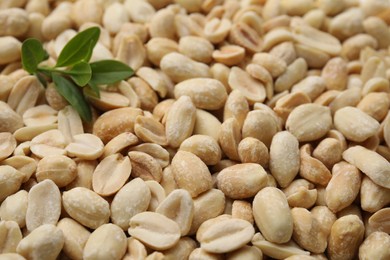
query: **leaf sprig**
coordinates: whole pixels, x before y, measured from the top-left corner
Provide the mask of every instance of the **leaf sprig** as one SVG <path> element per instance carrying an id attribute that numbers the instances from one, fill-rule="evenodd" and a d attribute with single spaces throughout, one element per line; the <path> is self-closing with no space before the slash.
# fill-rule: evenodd
<path id="1" fill-rule="evenodd" d="M 58 93 L 66 99 L 76 110 L 80 115 L 82 119 L 89 122 L 92 118 L 91 109 L 80 87 L 86 87 L 90 89 L 89 93 L 93 93 L 98 97 L 100 97 L 99 89 L 98 85 L 112 84 L 132 76 L 134 72 L 130 67 L 123 63 L 115 60 L 105 60 L 89 63 L 94 48 L 98 41 L 100 34 L 100 29 L 97 27 L 93 27 L 80 32 L 69 41 L 64 47 L 60 54 L 54 67 L 40 66 L 39 64 L 50 57 L 39 40 L 31 38 L 23 42 L 21 51 L 23 68 L 31 74 L 36 75 L 39 80 L 46 86 L 48 80 L 52 80 Z"/>

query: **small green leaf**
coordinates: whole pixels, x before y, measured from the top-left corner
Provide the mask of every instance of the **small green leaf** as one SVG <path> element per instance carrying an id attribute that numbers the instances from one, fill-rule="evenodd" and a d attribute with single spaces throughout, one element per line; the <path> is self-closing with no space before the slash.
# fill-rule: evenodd
<path id="1" fill-rule="evenodd" d="M 95 84 L 91 82 L 89 82 L 89 88 L 91 89 L 92 93 L 91 95 L 95 96 L 96 98 L 100 99 L 100 91 L 99 87 Z"/>
<path id="2" fill-rule="evenodd" d="M 75 83 L 79 86 L 83 87 L 83 86 L 87 85 L 91 78 L 92 74 L 91 68 L 89 64 L 85 62 L 80 62 L 75 65 L 69 70 L 65 72 L 66 74 L 70 75 L 70 76 Z"/>
<path id="3" fill-rule="evenodd" d="M 46 88 L 47 84 L 47 82 L 45 74 L 38 72 L 35 74 L 38 79 L 45 88 Z"/>
<path id="4" fill-rule="evenodd" d="M 97 27 L 92 27 L 79 33 L 75 36 L 65 45 L 58 58 L 56 66 L 57 67 L 71 66 L 82 61 L 88 62 L 92 55 L 92 51 L 96 44 L 99 38 L 100 34 L 100 29 Z"/>
<path id="5" fill-rule="evenodd" d="M 57 73 L 53 73 L 52 76 L 57 91 L 74 107 L 84 121 L 90 122 L 92 118 L 91 108 L 90 107 L 79 88 L 72 82 Z"/>
<path id="6" fill-rule="evenodd" d="M 123 63 L 118 61 L 112 60 L 103 60 L 91 63 L 90 64 L 92 71 L 92 77 L 90 82 L 96 85 L 111 84 L 125 79 L 133 75 L 134 71 L 130 67 Z"/>
<path id="7" fill-rule="evenodd" d="M 31 38 L 24 41 L 21 48 L 22 60 L 22 64 L 24 69 L 31 74 L 35 73 L 37 70 L 38 64 L 48 58 L 48 54 L 47 53 L 43 48 L 42 44 L 39 40 Z"/>

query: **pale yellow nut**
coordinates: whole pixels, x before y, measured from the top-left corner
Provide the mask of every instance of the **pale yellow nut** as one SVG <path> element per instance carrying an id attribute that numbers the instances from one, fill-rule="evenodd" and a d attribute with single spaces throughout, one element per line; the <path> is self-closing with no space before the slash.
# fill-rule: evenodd
<path id="1" fill-rule="evenodd" d="M 246 118 L 242 127 L 242 137 L 244 138 L 248 137 L 252 137 L 257 139 L 261 141 L 268 147 L 270 146 L 273 136 L 277 133 L 279 129 L 279 125 L 276 118 L 269 112 L 264 110 L 253 110 L 248 113 Z M 263 131 L 259 131 L 259 129 L 263 129 Z"/>
<path id="2" fill-rule="evenodd" d="M 379 122 L 383 120 L 387 114 L 388 108 L 390 105 L 390 98 L 386 95 L 387 94 L 382 92 L 376 93 L 378 92 L 371 92 L 373 93 L 369 93 L 362 98 L 358 104 L 357 107 L 358 108 L 367 114 L 375 119 Z"/>
<path id="3" fill-rule="evenodd" d="M 18 129 L 24 126 L 23 125 L 22 117 L 18 114 L 6 103 L 2 101 L 0 101 L 0 131 L 5 132 L 9 132 L 13 133 Z"/>
<path id="4" fill-rule="evenodd" d="M 344 90 L 346 87 L 348 77 L 347 70 L 347 65 L 346 61 L 339 57 L 337 57 L 329 60 L 326 64 L 321 74 L 321 77 L 325 80 L 327 88 L 328 89 L 340 90 Z"/>
<path id="5" fill-rule="evenodd" d="M 232 117 L 236 118 L 236 119 L 240 125 L 242 125 L 248 112 L 249 112 L 249 106 L 248 102 L 243 94 L 238 90 L 234 90 L 229 94 L 224 106 L 224 113 L 223 117 L 224 121 Z"/>
<path id="6" fill-rule="evenodd" d="M 357 216 L 353 215 L 347 215 L 336 220 L 332 226 L 329 238 L 328 246 L 327 251 L 329 256 L 333 259 L 354 259 L 354 258 L 358 251 L 359 246 L 363 240 L 364 234 L 364 227 L 363 223 Z"/>
<path id="7" fill-rule="evenodd" d="M 108 223 L 110 214 L 109 203 L 93 191 L 83 187 L 77 187 L 62 193 L 62 200 L 63 206 L 66 212 L 75 220 L 86 227 L 93 229 L 97 228 L 103 224 Z"/>
<path id="8" fill-rule="evenodd" d="M 189 152 L 183 151 L 178 151 L 173 158 L 171 163 L 174 176 L 176 182 L 179 188 L 185 189 L 190 192 L 191 196 L 195 197 L 201 193 L 207 191 L 212 188 L 212 180 L 211 175 L 206 165 L 200 158 L 193 154 Z"/>
<path id="9" fill-rule="evenodd" d="M 196 109 L 195 122 L 193 133 L 193 134 L 208 135 L 218 141 L 221 130 L 221 125 L 222 125 L 219 119 L 211 113 L 201 109 Z"/>
<path id="10" fill-rule="evenodd" d="M 22 234 L 20 229 L 18 225 L 15 221 L 6 221 L 2 220 L 1 222 L 0 220 L 0 231 L 2 235 L 2 239 L 0 241 L 1 254 L 0 255 L 6 253 L 12 253 L 16 252 L 16 249 L 18 245 L 22 239 Z"/>
<path id="11" fill-rule="evenodd" d="M 7 197 L 2 203 L 0 209 L 0 217 L 2 220 L 9 221 L 15 221 L 19 226 L 21 228 L 25 227 L 26 221 L 26 216 L 28 201 L 28 192 L 24 190 L 20 190 L 14 194 Z"/>
<path id="12" fill-rule="evenodd" d="M 23 173 L 10 166 L 6 165 L 2 165 L 1 167 L 0 165 L 0 200 L 1 202 L 9 196 L 17 192 L 19 189 L 25 176 L 24 175 Z"/>
<path id="13" fill-rule="evenodd" d="M 227 93 L 225 88 L 221 82 L 215 79 L 201 78 L 194 79 L 189 79 L 181 82 L 175 86 L 174 90 L 175 98 L 179 98 L 182 96 L 189 96 L 196 107 L 202 109 L 212 110 L 216 110 L 223 107 L 227 98 Z"/>
<path id="14" fill-rule="evenodd" d="M 13 135 L 11 133 L 7 132 L 2 132 L 4 133 L 0 133 L 0 161 L 4 160 L 5 159 L 13 153 L 15 149 L 17 144 L 15 139 Z"/>
<path id="15" fill-rule="evenodd" d="M 6 9 L 0 10 L 0 26 L 1 24 L 0 36 L 10 36 L 21 37 L 25 34 L 28 29 L 29 25 L 28 14 L 25 9 L 19 8 L 10 8 Z"/>
<path id="16" fill-rule="evenodd" d="M 146 54 L 146 49 L 141 41 L 137 35 L 130 35 L 128 36 L 124 36 L 121 40 L 116 54 L 116 58 L 120 61 L 126 64 L 135 70 L 137 70 L 145 63 L 147 52 Z"/>
<path id="17" fill-rule="evenodd" d="M 129 151 L 136 151 L 143 152 L 150 155 L 151 156 L 158 161 L 158 162 L 162 168 L 164 168 L 168 166 L 170 161 L 170 155 L 168 151 L 168 150 L 157 144 L 153 143 L 144 143 L 130 148 Z"/>
<path id="18" fill-rule="evenodd" d="M 289 202 L 290 207 L 297 207 L 309 209 L 310 208 L 314 205 L 317 199 L 318 194 L 317 189 L 314 189 L 314 185 L 304 179 L 297 179 L 292 182 L 289 186 L 284 189 L 283 190 L 287 198 L 288 204 Z"/>
<path id="19" fill-rule="evenodd" d="M 182 237 L 176 245 L 170 249 L 164 251 L 164 257 L 168 259 L 178 258 L 183 259 L 187 259 L 191 253 L 196 247 L 197 249 L 197 243 L 192 239 L 188 237 Z"/>
<path id="20" fill-rule="evenodd" d="M 115 109 L 107 112 L 100 116 L 96 121 L 93 126 L 93 134 L 97 136 L 105 143 L 106 143 L 112 139 L 116 136 L 124 132 L 129 132 L 134 133 L 134 125 L 136 117 L 143 114 L 142 110 L 137 108 L 118 108 L 120 109 Z"/>
<path id="21" fill-rule="evenodd" d="M 330 58 L 330 55 L 322 51 L 316 49 L 310 46 L 305 45 L 301 44 L 295 44 L 295 47 L 297 54 L 298 57 L 304 58 L 307 63 L 309 68 L 317 69 L 321 69 L 327 63 Z"/>
<path id="22" fill-rule="evenodd" d="M 390 257 L 390 236 L 384 232 L 375 232 L 366 237 L 366 238 L 360 246 L 359 249 L 359 259 L 365 260 L 372 259 L 385 259 Z"/>
<path id="23" fill-rule="evenodd" d="M 299 151 L 299 143 L 296 137 L 290 133 L 286 131 L 277 133 L 273 138 L 270 148 L 270 169 L 272 174 L 281 187 L 287 187 L 295 177 L 298 174 L 300 162 Z M 285 160 L 286 156 L 288 156 L 290 160 Z"/>
<path id="24" fill-rule="evenodd" d="M 231 219 L 222 220 L 207 227 L 200 236 L 197 233 L 197 239 L 201 244 L 201 248 L 209 252 L 214 253 L 224 253 L 232 251 L 241 247 L 247 243 L 251 240 L 254 234 L 254 229 L 252 225 L 248 222 L 244 220 L 231 218 Z M 203 225 L 207 223 L 205 222 Z"/>
<path id="25" fill-rule="evenodd" d="M 83 251 L 86 243 L 91 233 L 84 227 L 74 220 L 70 218 L 63 218 L 58 222 L 57 226 L 63 233 L 65 240 L 63 250 L 67 256 L 80 260 L 83 259 Z"/>
<path id="26" fill-rule="evenodd" d="M 242 22 L 238 22 L 240 23 L 233 24 L 231 30 L 230 28 L 229 41 L 242 47 L 246 49 L 247 51 L 251 53 L 255 53 L 261 51 L 263 43 L 259 36 L 257 32 L 248 25 Z"/>
<path id="27" fill-rule="evenodd" d="M 31 140 L 31 144 L 30 148 L 32 153 L 41 158 L 48 156 L 57 155 L 66 155 L 65 146 L 66 142 L 64 137 L 62 133 L 56 129 L 52 129 L 54 130 L 49 130 L 42 133 L 36 136 Z"/>
<path id="28" fill-rule="evenodd" d="M 141 212 L 146 211 L 149 205 L 151 198 L 151 191 L 143 180 L 139 178 L 135 178 L 122 187 L 117 193 L 114 198 L 111 204 L 111 222 L 119 226 L 125 231 L 129 226 L 129 221 L 132 217 Z"/>
<path id="29" fill-rule="evenodd" d="M 268 149 L 264 143 L 257 139 L 252 137 L 247 137 L 243 139 L 242 139 L 238 145 L 237 150 L 238 148 L 238 154 L 242 163 L 257 163 L 264 167 L 268 165 L 269 160 L 269 156 Z"/>
<path id="30" fill-rule="evenodd" d="M 66 146 L 65 150 L 66 150 L 69 156 L 74 156 L 81 159 L 93 160 L 98 158 L 102 155 L 104 146 L 103 142 L 96 136 L 91 134 L 81 134 L 77 135 L 74 135 L 73 138 L 73 142 L 72 142 Z"/>
<path id="31" fill-rule="evenodd" d="M 45 180 L 32 187 L 28 195 L 28 205 L 26 213 L 26 227 L 30 232 L 42 225 L 47 224 L 51 224 L 56 225 L 59 219 L 61 211 L 61 196 L 60 192 L 58 188 L 54 182 L 50 180 Z"/>
<path id="32" fill-rule="evenodd" d="M 207 220 L 214 218 L 222 214 L 225 208 L 225 197 L 222 191 L 216 189 L 212 189 L 204 193 L 193 199 L 194 203 L 194 215 L 193 220 L 189 234 L 195 234 L 202 223 Z"/>
<path id="33" fill-rule="evenodd" d="M 330 180 L 332 176 L 330 172 L 323 163 L 319 160 L 311 156 L 312 148 L 310 144 L 304 144 L 300 149 L 300 169 L 299 174 L 304 178 L 314 183 L 319 184 L 323 186 L 326 186 Z"/>
<path id="34" fill-rule="evenodd" d="M 98 194 L 102 196 L 107 196 L 115 194 L 125 183 L 128 179 L 131 173 L 132 169 L 131 163 L 129 158 L 120 154 L 114 154 L 104 158 L 97 166 L 94 171 L 92 181 L 92 187 L 94 191 Z"/>
<path id="35" fill-rule="evenodd" d="M 171 107 L 168 113 L 165 126 L 166 132 L 166 136 L 169 144 L 173 147 L 177 147 L 187 138 L 192 134 L 194 128 L 196 116 L 196 109 L 190 97 L 186 96 L 181 96 Z"/>
<path id="36" fill-rule="evenodd" d="M 326 17 L 326 15 L 324 11 L 320 9 L 313 9 L 309 11 L 303 16 L 304 21 L 308 24 L 315 28 L 319 29 L 323 24 Z"/>
<path id="37" fill-rule="evenodd" d="M 387 93 L 390 92 L 390 86 L 388 80 L 382 77 L 374 77 L 367 80 L 363 87 L 362 92 L 363 95 L 366 95 L 373 92 L 383 92 Z"/>
<path id="38" fill-rule="evenodd" d="M 137 144 L 139 140 L 138 140 L 137 136 L 130 132 L 125 132 L 116 136 L 107 143 L 104 148 L 103 151 L 101 158 L 105 158 L 106 157 L 120 152 L 126 148 L 127 147 Z"/>
<path id="39" fill-rule="evenodd" d="M 286 15 L 283 14 L 272 18 L 263 22 L 262 26 L 263 32 L 267 32 L 270 31 L 275 28 L 280 27 L 285 27 L 289 26 L 291 18 L 290 16 Z"/>
<path id="40" fill-rule="evenodd" d="M 357 34 L 363 32 L 363 22 L 364 16 L 362 10 L 359 8 L 351 8 L 346 11 L 339 14 L 332 19 L 329 25 L 329 33 L 341 40 L 345 40 L 345 39 Z"/>
<path id="41" fill-rule="evenodd" d="M 118 3 L 114 3 L 110 5 L 104 11 L 103 17 L 102 20 L 103 25 L 110 33 L 114 34 L 118 33 L 122 24 L 128 22 L 129 20 L 128 14 L 126 10 L 122 4 Z"/>
<path id="42" fill-rule="evenodd" d="M 213 59 L 216 61 L 229 66 L 237 65 L 244 59 L 245 55 L 245 49 L 239 46 L 235 45 L 226 45 L 217 50 L 215 50 L 212 54 Z"/>
<path id="43" fill-rule="evenodd" d="M 368 212 L 372 213 L 376 212 L 382 208 L 387 204 L 389 203 L 390 199 L 389 194 L 390 196 L 390 190 L 374 183 L 369 177 L 365 176 L 364 176 L 361 183 L 360 195 L 361 205 L 362 209 Z"/>
<path id="44" fill-rule="evenodd" d="M 151 88 L 158 93 L 161 98 L 162 96 L 162 98 L 166 96 L 168 92 L 168 87 L 164 79 L 157 71 L 152 69 L 148 67 L 140 67 L 136 73 L 136 75 L 142 79 L 147 83 L 148 83 Z M 168 73 L 166 75 L 170 76 Z"/>
<path id="45" fill-rule="evenodd" d="M 332 113 L 333 114 L 340 109 L 348 106 L 352 106 L 352 107 L 356 106 L 361 99 L 361 90 L 358 88 L 351 88 L 343 91 L 335 97 L 329 105 L 330 108 Z"/>
<path id="46" fill-rule="evenodd" d="M 291 93 L 284 96 L 277 100 L 275 105 L 273 109 L 278 116 L 285 122 L 287 119 L 290 113 L 297 107 L 301 105 L 311 103 L 311 101 L 308 95 L 307 95 L 303 92 L 294 92 L 296 93 Z"/>
<path id="47" fill-rule="evenodd" d="M 27 110 L 26 111 L 23 115 L 23 119 L 25 126 L 44 125 L 53 124 L 57 122 L 57 111 L 47 105 L 38 105 L 40 106 L 33 107 Z"/>
<path id="48" fill-rule="evenodd" d="M 281 43 L 291 41 L 293 40 L 293 36 L 291 32 L 288 30 L 284 28 L 275 28 L 264 35 L 262 50 L 264 51 L 268 51 L 269 50 L 273 47 Z"/>
<path id="49" fill-rule="evenodd" d="M 272 98 L 274 94 L 273 85 L 273 80 L 270 74 L 263 66 L 256 64 L 250 64 L 246 67 L 246 71 L 253 77 L 265 83 L 267 98 L 270 99 Z"/>
<path id="50" fill-rule="evenodd" d="M 42 181 L 46 179 L 52 180 L 58 187 L 64 187 L 69 184 L 75 179 L 77 174 L 77 170 L 76 163 L 71 159 L 65 156 L 61 155 L 55 155 L 51 156 L 47 156 L 42 159 L 38 162 L 37 169 L 35 175 L 38 182 Z"/>
<path id="51" fill-rule="evenodd" d="M 0 5 L 0 9 L 3 9 L 15 7 L 21 7 L 26 4 L 27 1 L 25 0 L 15 0 L 17 1 L 9 0 L 5 0 L 7 1 L 3 1 Z"/>
<path id="52" fill-rule="evenodd" d="M 298 58 L 292 63 L 288 66 L 284 73 L 279 76 L 276 80 L 274 86 L 275 92 L 281 92 L 287 90 L 288 90 L 296 83 L 303 79 L 306 74 L 307 70 L 307 65 L 306 61 L 302 58 Z"/>
<path id="53" fill-rule="evenodd" d="M 328 169 L 332 169 L 333 166 L 337 163 L 341 161 L 342 157 L 343 148 L 341 142 L 338 140 L 334 138 L 326 138 L 321 141 L 313 151 L 313 157 L 314 157 L 322 162 Z"/>
<path id="54" fill-rule="evenodd" d="M 147 56 L 150 61 L 155 65 L 159 65 L 162 58 L 167 54 L 173 52 L 178 52 L 178 44 L 174 41 L 166 38 L 154 37 L 144 46 L 146 46 Z"/>
<path id="55" fill-rule="evenodd" d="M 105 111 L 107 111 L 119 108 L 124 108 L 129 106 L 130 102 L 128 98 L 120 93 L 116 92 L 111 92 L 103 90 L 100 90 L 100 98 L 98 98 L 92 93 L 85 88 L 84 93 L 90 103 L 94 106 L 100 110 Z M 106 58 L 104 59 L 108 59 L 110 58 Z"/>
<path id="56" fill-rule="evenodd" d="M 146 258 L 147 254 L 146 249 L 143 243 L 142 243 L 138 240 L 132 237 L 131 237 L 129 238 L 128 239 L 128 246 L 127 253 L 124 257 L 125 260 L 134 258 L 137 259 L 142 259 Z"/>
<path id="57" fill-rule="evenodd" d="M 202 135 L 194 135 L 184 140 L 180 146 L 179 150 L 190 152 L 196 155 L 207 165 L 214 165 L 218 163 L 221 159 L 221 149 L 216 140 L 210 136 Z"/>
<path id="58" fill-rule="evenodd" d="M 335 114 L 334 118 L 334 122 L 336 129 L 343 133 L 346 138 L 352 141 L 361 142 L 372 136 L 376 134 L 379 129 L 379 123 L 374 119 L 360 110 L 356 108 L 352 107 L 345 107 L 338 110 Z"/>
<path id="59" fill-rule="evenodd" d="M 158 102 L 158 96 L 157 94 L 149 84 L 142 79 L 137 77 L 133 77 L 128 80 L 129 86 L 133 89 L 139 100 L 141 109 L 151 111 L 157 106 Z"/>
<path id="60" fill-rule="evenodd" d="M 239 160 L 238 147 L 239 143 L 241 140 L 241 133 L 240 128 L 241 128 L 238 122 L 235 118 L 230 118 L 226 120 L 225 120 L 221 126 L 221 130 L 220 131 L 218 140 L 222 150 L 227 156 L 229 158 L 233 160 Z"/>
<path id="61" fill-rule="evenodd" d="M 254 199 L 253 204 L 253 211 L 254 217 L 256 224 L 262 233 L 267 239 L 268 241 L 278 243 L 285 243 L 289 241 L 292 235 L 293 231 L 293 221 L 286 197 L 282 191 L 276 188 L 272 187 L 265 187 L 257 193 Z M 274 218 L 277 214 L 278 218 Z"/>
<path id="62" fill-rule="evenodd" d="M 130 219 L 130 226 L 128 231 L 131 236 L 138 239 L 144 243 L 148 246 L 155 249 L 160 250 L 168 249 L 172 247 L 179 241 L 180 235 L 180 231 L 179 227 L 177 223 L 161 214 L 152 212 L 144 212 L 136 215 Z"/>
<path id="63" fill-rule="evenodd" d="M 149 204 L 148 211 L 156 212 L 157 207 L 163 202 L 166 197 L 166 194 L 164 188 L 157 181 L 153 180 L 147 180 L 145 182 L 150 190 L 151 194 L 151 199 Z"/>
<path id="64" fill-rule="evenodd" d="M 196 61 L 206 63 L 206 64 L 211 62 L 214 49 L 214 46 L 206 39 L 200 37 L 192 36 L 186 36 L 179 39 L 179 52 L 183 54 Z"/>
<path id="65" fill-rule="evenodd" d="M 175 15 L 174 11 L 167 8 L 163 8 L 163 9 L 158 10 L 155 15 L 151 18 L 149 26 L 149 32 L 151 36 L 152 39 L 160 37 L 174 40 L 175 38 L 174 21 Z M 159 1 L 153 1 L 160 5 L 163 2 Z M 168 0 L 167 3 L 171 2 L 171 0 Z"/>
<path id="66" fill-rule="evenodd" d="M 328 206 L 333 212 L 337 212 L 353 203 L 359 192 L 361 183 L 361 175 L 358 169 L 354 166 L 344 162 L 340 162 L 333 167 L 332 172 L 332 177 L 328 184 L 326 188 L 325 199 Z"/>
<path id="67" fill-rule="evenodd" d="M 322 137 L 330 130 L 332 124 L 332 120 L 329 108 L 315 104 L 303 104 L 294 109 L 290 114 L 287 119 L 286 124 L 286 129 L 292 133 L 300 141 L 312 141 Z"/>
<path id="68" fill-rule="evenodd" d="M 162 169 L 159 162 L 153 157 L 150 155 L 146 153 L 137 151 L 130 151 L 128 154 L 131 164 L 131 171 L 132 175 L 134 178 L 139 177 L 144 180 L 154 180 L 158 182 L 160 182 L 162 177 Z"/>
<path id="69" fill-rule="evenodd" d="M 288 242 L 283 244 L 279 244 L 267 241 L 260 233 L 256 233 L 253 237 L 251 242 L 255 246 L 259 248 L 264 254 L 265 255 L 276 258 L 277 259 L 284 259 L 290 256 L 299 255 L 303 255 L 307 256 L 310 255 L 310 252 L 304 250 L 292 240 Z"/>
<path id="70" fill-rule="evenodd" d="M 353 60 L 358 58 L 361 51 L 367 47 L 372 47 L 370 48 L 376 49 L 378 44 L 376 39 L 370 35 L 362 33 L 356 35 L 349 38 L 343 42 L 341 55 L 346 58 L 350 60 Z"/>
<path id="71" fill-rule="evenodd" d="M 288 65 L 295 61 L 298 57 L 297 58 L 297 53 L 295 49 L 294 44 L 291 42 L 284 42 L 279 44 L 270 50 L 269 54 L 278 58 L 282 60 Z"/>
<path id="72" fill-rule="evenodd" d="M 158 213 L 162 214 L 171 219 L 175 221 L 178 225 L 180 229 L 181 236 L 187 235 L 190 230 L 194 214 L 194 204 L 191 196 L 189 192 L 183 189 L 176 189 L 169 194 L 160 204 L 155 211 Z"/>
<path id="73" fill-rule="evenodd" d="M 300 24 L 293 28 L 293 34 L 295 41 L 296 41 L 302 44 L 307 45 L 320 50 L 331 55 L 339 55 L 342 49 L 340 42 L 337 38 L 330 34 L 321 31 L 304 24 Z"/>
<path id="74" fill-rule="evenodd" d="M 163 72 L 167 74 L 174 82 L 179 82 L 183 81 L 187 79 L 202 77 L 206 78 L 210 77 L 209 67 L 203 63 L 195 61 L 188 57 L 178 53 L 173 52 L 166 55 L 161 59 L 160 66 Z"/>
<path id="75" fill-rule="evenodd" d="M 317 221 L 310 211 L 306 209 L 296 207 L 291 210 L 293 221 L 294 230 L 293 231 L 293 237 L 295 241 L 305 249 L 311 252 L 316 253 L 323 253 L 327 246 L 327 236 L 321 230 L 321 223 Z"/>
<path id="76" fill-rule="evenodd" d="M 44 224 L 36 229 L 26 236 L 21 240 L 17 247 L 16 252 L 21 255 L 27 259 L 31 259 L 35 260 L 42 259 L 56 259 L 60 253 L 64 245 L 64 236 L 61 230 L 57 227 L 51 224 Z M 51 250 L 47 250 L 48 247 Z"/>
<path id="77" fill-rule="evenodd" d="M 89 161 L 87 160 L 82 160 L 77 162 L 77 175 L 75 179 L 68 185 L 66 186 L 66 190 L 69 190 L 76 187 L 84 187 L 89 189 L 92 190 L 92 179 L 93 173 L 97 165 L 98 164 L 96 160 Z"/>
<path id="78" fill-rule="evenodd" d="M 228 35 L 230 31 L 232 24 L 230 20 L 225 18 L 220 19 L 216 17 L 211 19 L 205 24 L 204 31 L 203 30 L 204 35 L 208 40 L 214 44 L 222 42 Z"/>
<path id="79" fill-rule="evenodd" d="M 217 185 L 220 190 L 228 197 L 235 199 L 243 199 L 253 197 L 260 190 L 265 187 L 267 183 L 267 179 L 265 170 L 260 165 L 253 163 L 242 163 L 224 169 L 218 174 L 217 179 Z"/>
<path id="80" fill-rule="evenodd" d="M 37 101 L 42 89 L 42 85 L 36 77 L 30 75 L 20 78 L 15 84 L 11 91 L 7 102 L 13 110 L 14 109 L 18 114 L 22 115 L 30 108 L 34 107 Z"/>
<path id="81" fill-rule="evenodd" d="M 127 239 L 125 234 L 123 230 L 119 226 L 109 223 L 101 226 L 92 232 L 87 241 L 84 248 L 83 253 L 83 259 L 93 259 L 102 258 L 121 259 L 126 252 L 127 246 Z"/>
<path id="82" fill-rule="evenodd" d="M 78 27 L 87 22 L 94 22 L 98 23 L 102 20 L 103 14 L 104 11 L 102 6 L 98 4 L 93 0 L 83 0 L 73 4 L 72 9 L 71 16 L 74 21 Z"/>

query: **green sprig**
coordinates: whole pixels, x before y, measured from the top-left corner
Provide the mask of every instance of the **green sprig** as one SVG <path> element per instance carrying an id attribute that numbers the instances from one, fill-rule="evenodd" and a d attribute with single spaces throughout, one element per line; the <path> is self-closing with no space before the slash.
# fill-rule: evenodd
<path id="1" fill-rule="evenodd" d="M 85 91 L 99 98 L 100 94 L 98 85 L 108 84 L 112 84 L 132 76 L 134 72 L 130 67 L 121 62 L 113 60 L 105 60 L 89 63 L 94 48 L 98 41 L 100 34 L 100 29 L 97 27 L 93 27 L 80 32 L 65 45 L 59 56 L 55 67 L 39 66 L 40 63 L 48 59 L 49 56 L 43 47 L 42 43 L 38 40 L 30 38 L 23 42 L 21 51 L 23 68 L 28 72 L 35 75 L 45 86 L 47 80 L 52 80 L 58 93 L 64 97 L 76 110 L 84 121 L 91 121 L 92 117 L 91 109 L 80 87 L 87 87 L 91 91 Z"/>

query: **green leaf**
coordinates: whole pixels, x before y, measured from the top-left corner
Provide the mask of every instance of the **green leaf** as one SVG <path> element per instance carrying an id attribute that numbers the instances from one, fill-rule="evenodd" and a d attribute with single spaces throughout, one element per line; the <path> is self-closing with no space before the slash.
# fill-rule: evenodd
<path id="1" fill-rule="evenodd" d="M 133 75 L 134 73 L 133 69 L 121 62 L 113 60 L 103 60 L 91 63 L 90 64 L 92 71 L 92 77 L 90 82 L 95 85 L 112 84 L 119 81 L 123 80 Z"/>
<path id="2" fill-rule="evenodd" d="M 38 79 L 45 88 L 46 88 L 47 84 L 46 75 L 42 73 L 38 72 L 35 74 Z"/>
<path id="3" fill-rule="evenodd" d="M 92 27 L 79 33 L 75 36 L 65 45 L 58 58 L 56 66 L 57 67 L 71 66 L 82 61 L 88 62 L 92 55 L 92 51 L 96 44 L 99 38 L 100 34 L 100 29 L 97 27 Z"/>
<path id="4" fill-rule="evenodd" d="M 99 87 L 95 84 L 91 82 L 89 82 L 89 88 L 91 89 L 92 93 L 91 95 L 96 97 L 96 98 L 100 99 L 100 91 Z"/>
<path id="5" fill-rule="evenodd" d="M 43 45 L 40 41 L 36 39 L 31 38 L 24 41 L 21 48 L 22 60 L 22 64 L 24 69 L 31 74 L 35 73 L 37 70 L 38 64 L 47 59 L 49 57 L 48 56 L 47 52 L 43 49 Z"/>
<path id="6" fill-rule="evenodd" d="M 87 63 L 83 61 L 83 62 L 78 63 L 75 65 L 69 70 L 65 72 L 63 72 L 71 76 L 72 80 L 79 86 L 83 87 L 83 86 L 87 85 L 90 80 L 92 75 L 92 71 L 90 65 Z"/>
<path id="7" fill-rule="evenodd" d="M 84 121 L 90 122 L 92 118 L 91 108 L 90 107 L 79 88 L 72 82 L 64 77 L 57 73 L 53 73 L 52 76 L 57 91 L 74 107 Z"/>

